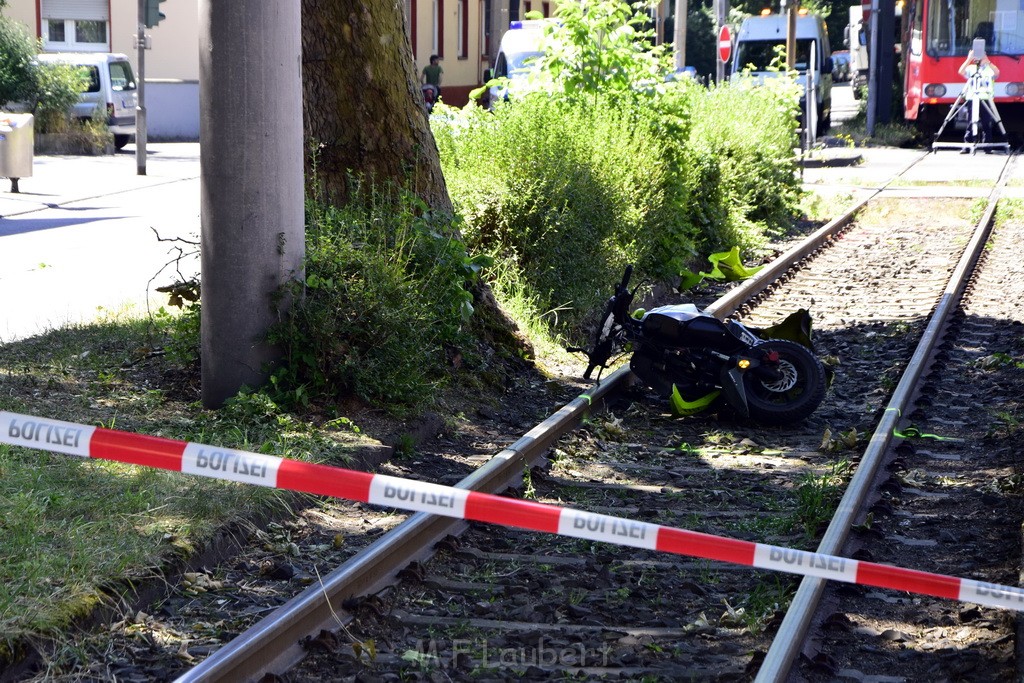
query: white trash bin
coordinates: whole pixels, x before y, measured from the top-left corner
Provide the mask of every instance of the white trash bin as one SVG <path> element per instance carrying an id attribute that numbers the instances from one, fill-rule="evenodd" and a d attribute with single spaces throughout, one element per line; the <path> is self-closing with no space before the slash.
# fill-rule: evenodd
<path id="1" fill-rule="evenodd" d="M 11 181 L 11 193 L 19 193 L 18 182 L 20 178 L 31 177 L 33 173 L 34 153 L 34 116 L 30 114 L 0 113 L 0 177 L 8 177 Z"/>

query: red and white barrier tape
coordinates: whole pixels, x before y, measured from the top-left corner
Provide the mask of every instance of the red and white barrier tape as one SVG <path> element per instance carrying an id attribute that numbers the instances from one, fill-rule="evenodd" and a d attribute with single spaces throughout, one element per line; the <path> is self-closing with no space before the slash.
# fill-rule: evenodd
<path id="1" fill-rule="evenodd" d="M 112 430 L 0 411 L 0 443 L 194 474 L 212 478 L 342 498 L 360 502 L 544 532 L 863 585 L 875 586 L 1020 611 L 1024 611 L 1024 589 L 740 540 L 434 484 L 236 450 Z"/>

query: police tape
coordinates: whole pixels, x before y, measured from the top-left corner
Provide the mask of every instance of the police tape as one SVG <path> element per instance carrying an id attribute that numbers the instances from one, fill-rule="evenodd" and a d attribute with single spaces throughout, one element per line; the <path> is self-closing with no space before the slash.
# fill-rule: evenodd
<path id="1" fill-rule="evenodd" d="M 138 434 L 0 411 L 0 443 L 88 458 L 108 460 L 237 482 L 347 499 L 353 501 L 525 529 L 832 580 L 891 589 L 1019 611 L 1024 611 L 1024 589 L 730 538 L 441 485 L 231 449 Z"/>

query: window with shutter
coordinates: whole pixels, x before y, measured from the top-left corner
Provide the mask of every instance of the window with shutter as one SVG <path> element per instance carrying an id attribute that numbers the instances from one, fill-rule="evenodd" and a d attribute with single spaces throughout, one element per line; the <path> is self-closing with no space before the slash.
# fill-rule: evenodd
<path id="1" fill-rule="evenodd" d="M 40 7 L 42 40 L 44 49 L 48 51 L 85 51 L 105 52 L 109 50 L 109 7 L 108 0 L 41 0 Z"/>

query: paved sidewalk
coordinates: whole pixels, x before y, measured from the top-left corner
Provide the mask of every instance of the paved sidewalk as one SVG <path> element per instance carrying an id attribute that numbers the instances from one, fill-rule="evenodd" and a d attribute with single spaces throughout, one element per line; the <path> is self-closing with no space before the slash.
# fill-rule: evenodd
<path id="1" fill-rule="evenodd" d="M 99 157 L 59 156 L 36 156 L 33 177 L 20 179 L 20 194 L 10 193 L 10 181 L 0 178 L 0 301 L 4 301 L 0 329 L 0 341 L 10 341 L 43 332 L 50 328 L 94 319 L 101 314 L 134 307 L 144 309 L 150 299 L 159 306 L 165 300 L 153 290 L 172 281 L 173 270 L 157 275 L 175 254 L 172 243 L 158 241 L 155 231 L 164 239 L 180 238 L 197 240 L 200 230 L 199 144 L 193 143 L 159 143 L 148 145 L 146 176 L 138 176 L 134 145 L 115 155 Z M 186 277 L 199 272 L 197 259 L 185 264 Z"/>
<path id="2" fill-rule="evenodd" d="M 859 200 L 874 193 L 897 173 L 908 167 L 915 159 L 922 159 L 920 163 L 891 185 L 885 192 L 885 196 L 922 197 L 953 194 L 965 197 L 988 197 L 990 184 L 995 182 L 1007 160 L 1006 154 L 973 154 L 961 155 L 957 151 L 943 150 L 928 154 L 924 150 L 868 147 L 855 149 L 833 148 L 819 151 L 810 157 L 803 171 L 804 188 L 821 193 L 823 185 L 836 194 L 848 194 Z M 1002 197 L 1024 197 L 1024 165 L 1018 164 L 1011 172 L 1010 178 Z"/>

